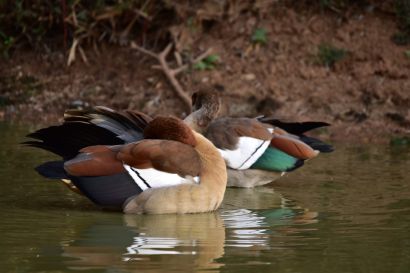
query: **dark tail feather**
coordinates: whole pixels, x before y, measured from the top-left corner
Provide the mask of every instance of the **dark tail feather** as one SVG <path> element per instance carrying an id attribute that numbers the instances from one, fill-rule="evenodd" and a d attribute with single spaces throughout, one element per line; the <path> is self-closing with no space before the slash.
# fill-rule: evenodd
<path id="1" fill-rule="evenodd" d="M 42 164 L 36 167 L 35 169 L 38 173 L 44 177 L 52 179 L 69 179 L 64 169 L 64 162 L 62 161 L 50 161 Z"/>
<path id="2" fill-rule="evenodd" d="M 286 170 L 286 172 L 290 172 L 295 170 L 303 166 L 304 164 L 304 160 L 299 159 L 294 165 L 294 166 Z"/>
<path id="3" fill-rule="evenodd" d="M 284 122 L 277 119 L 270 118 L 266 117 L 258 117 L 257 119 L 261 122 L 270 124 L 280 128 L 291 134 L 299 136 L 300 140 L 307 144 L 315 150 L 325 153 L 333 152 L 334 150 L 333 146 L 326 143 L 318 139 L 304 135 L 302 134 L 313 129 L 330 126 L 330 124 L 323 122 Z"/>
<path id="4" fill-rule="evenodd" d="M 131 142 L 139 140 L 142 138 L 142 133 L 148 123 L 151 119 L 150 117 L 140 112 L 134 111 L 127 111 L 123 113 L 118 112 L 106 107 L 98 106 L 88 110 L 69 110 L 65 112 L 64 119 L 66 123 L 73 122 L 85 122 L 105 129 L 115 134 L 125 142 Z"/>
<path id="5" fill-rule="evenodd" d="M 118 138 L 117 135 L 105 129 L 92 124 L 80 122 L 70 122 L 57 126 L 53 126 L 39 130 L 26 136 L 37 140 L 39 141 L 29 141 L 22 143 L 28 146 L 41 148 L 54 153 L 64 158 L 65 160 L 70 159 L 77 155 L 78 151 L 84 147 L 96 145 L 115 145 L 122 144 L 125 142 Z"/>
<path id="6" fill-rule="evenodd" d="M 334 151 L 334 150 L 333 146 L 322 141 L 318 139 L 312 137 L 304 136 L 306 135 L 303 135 L 299 136 L 301 141 L 302 141 L 311 147 L 315 150 L 317 150 L 320 152 L 325 153 L 329 153 Z"/>
<path id="7" fill-rule="evenodd" d="M 318 128 L 329 126 L 331 124 L 329 124 L 325 122 L 284 122 L 277 119 L 270 118 L 266 117 L 258 117 L 257 119 L 261 122 L 270 124 L 272 125 L 280 128 L 291 134 L 300 135 L 308 131 Z"/>

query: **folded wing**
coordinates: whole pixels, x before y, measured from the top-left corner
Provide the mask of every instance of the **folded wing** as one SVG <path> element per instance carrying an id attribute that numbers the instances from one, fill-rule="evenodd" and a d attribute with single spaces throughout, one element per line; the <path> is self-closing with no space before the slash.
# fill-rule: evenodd
<path id="1" fill-rule="evenodd" d="M 142 190 L 184 183 L 192 183 L 199 182 L 201 167 L 199 156 L 193 147 L 176 141 L 164 140 L 142 140 L 142 141 L 131 143 L 125 145 L 109 146 L 93 146 L 82 149 L 78 155 L 64 164 L 64 168 L 70 176 L 79 176 L 84 177 L 113 175 L 125 172 L 129 174 Z"/>
<path id="2" fill-rule="evenodd" d="M 226 162 L 227 166 L 231 168 L 240 170 L 247 169 L 262 155 L 269 145 L 272 138 L 271 129 L 255 119 L 245 118 L 221 118 L 210 124 L 205 136 L 214 143 L 221 153 Z"/>

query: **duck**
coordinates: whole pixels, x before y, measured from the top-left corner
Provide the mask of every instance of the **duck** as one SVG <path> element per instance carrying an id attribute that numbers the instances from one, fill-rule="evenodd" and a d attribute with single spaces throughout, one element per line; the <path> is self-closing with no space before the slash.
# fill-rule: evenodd
<path id="1" fill-rule="evenodd" d="M 192 106 L 193 112 L 185 118 L 185 122 L 196 131 L 201 133 L 215 145 L 224 159 L 228 170 L 228 187 L 241 187 L 250 188 L 265 185 L 274 181 L 286 174 L 302 167 L 306 161 L 315 157 L 320 153 L 329 153 L 335 150 L 332 146 L 318 139 L 304 135 L 308 131 L 318 128 L 329 126 L 329 123 L 313 121 L 305 122 L 286 122 L 270 117 L 261 116 L 256 118 L 238 117 L 219 117 L 222 102 L 218 91 L 211 88 L 204 88 L 192 94 Z"/>
<path id="2" fill-rule="evenodd" d="M 62 124 L 41 129 L 26 136 L 33 140 L 23 142 L 24 145 L 45 150 L 60 156 L 61 160 L 45 162 L 35 168 L 38 173 L 47 178 L 63 180 L 70 189 L 85 196 L 97 205 L 106 208 L 121 210 L 127 214 L 167 214 L 171 213 L 182 214 L 214 211 L 220 206 L 225 192 L 227 177 L 225 162 L 215 146 L 206 138 L 189 127 L 183 120 L 169 116 L 160 116 L 153 118 L 136 111 L 118 112 L 106 107 L 95 107 L 88 110 L 67 110 Z"/>

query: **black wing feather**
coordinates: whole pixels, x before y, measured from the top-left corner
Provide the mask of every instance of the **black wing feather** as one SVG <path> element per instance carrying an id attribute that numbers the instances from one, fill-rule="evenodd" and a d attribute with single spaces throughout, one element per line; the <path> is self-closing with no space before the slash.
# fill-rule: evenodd
<path id="1" fill-rule="evenodd" d="M 330 124 L 325 122 L 316 122 L 312 121 L 306 122 L 286 122 L 271 118 L 265 117 L 258 117 L 257 119 L 261 122 L 270 124 L 272 125 L 280 128 L 291 134 L 300 135 L 308 131 L 319 128 L 323 127 L 330 126 Z"/>
<path id="2" fill-rule="evenodd" d="M 304 135 L 305 132 L 315 129 L 323 127 L 330 126 L 330 124 L 325 122 L 317 122 L 313 121 L 305 122 L 287 122 L 281 121 L 277 119 L 265 117 L 262 116 L 257 118 L 260 122 L 267 123 L 280 128 L 291 134 L 298 135 L 299 139 L 314 149 L 319 151 L 325 153 L 333 152 L 334 150 L 333 146 L 326 143 L 318 139 Z"/>
<path id="3" fill-rule="evenodd" d="M 334 150 L 333 146 L 313 137 L 309 137 L 305 135 L 300 135 L 302 136 L 299 136 L 301 141 L 302 141 L 311 147 L 315 150 L 317 150 L 322 153 L 329 153 L 334 151 Z"/>
<path id="4" fill-rule="evenodd" d="M 124 141 L 118 138 L 117 135 L 103 128 L 90 124 L 79 122 L 70 122 L 57 126 L 53 126 L 39 130 L 26 136 L 39 140 L 37 141 L 29 141 L 22 143 L 28 146 L 41 148 L 54 153 L 62 157 L 66 160 L 70 159 L 76 156 L 79 150 L 87 146 L 102 145 L 113 145 L 124 144 Z"/>
<path id="5" fill-rule="evenodd" d="M 53 179 L 69 179 L 64 169 L 64 161 L 60 160 L 61 161 L 52 161 L 46 162 L 36 167 L 35 170 L 41 175 L 48 178 Z"/>

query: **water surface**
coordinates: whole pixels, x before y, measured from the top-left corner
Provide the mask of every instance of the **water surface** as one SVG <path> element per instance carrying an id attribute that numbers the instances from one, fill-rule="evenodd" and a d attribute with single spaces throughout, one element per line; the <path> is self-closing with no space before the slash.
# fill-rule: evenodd
<path id="1" fill-rule="evenodd" d="M 17 146 L 29 129 L 0 123 L 0 235 L 0 272 L 206 272 L 341 272 L 410 272 L 410 188 L 408 180 L 410 161 L 410 149 L 405 147 L 357 146 L 337 145 L 337 152 L 307 162 L 305 167 L 268 186 L 254 189 L 228 189 L 222 208 L 214 213 L 187 215 L 134 216 L 100 210 L 87 200 L 69 191 L 61 183 L 42 178 L 33 171 L 33 166 L 53 156 L 38 150 Z"/>

